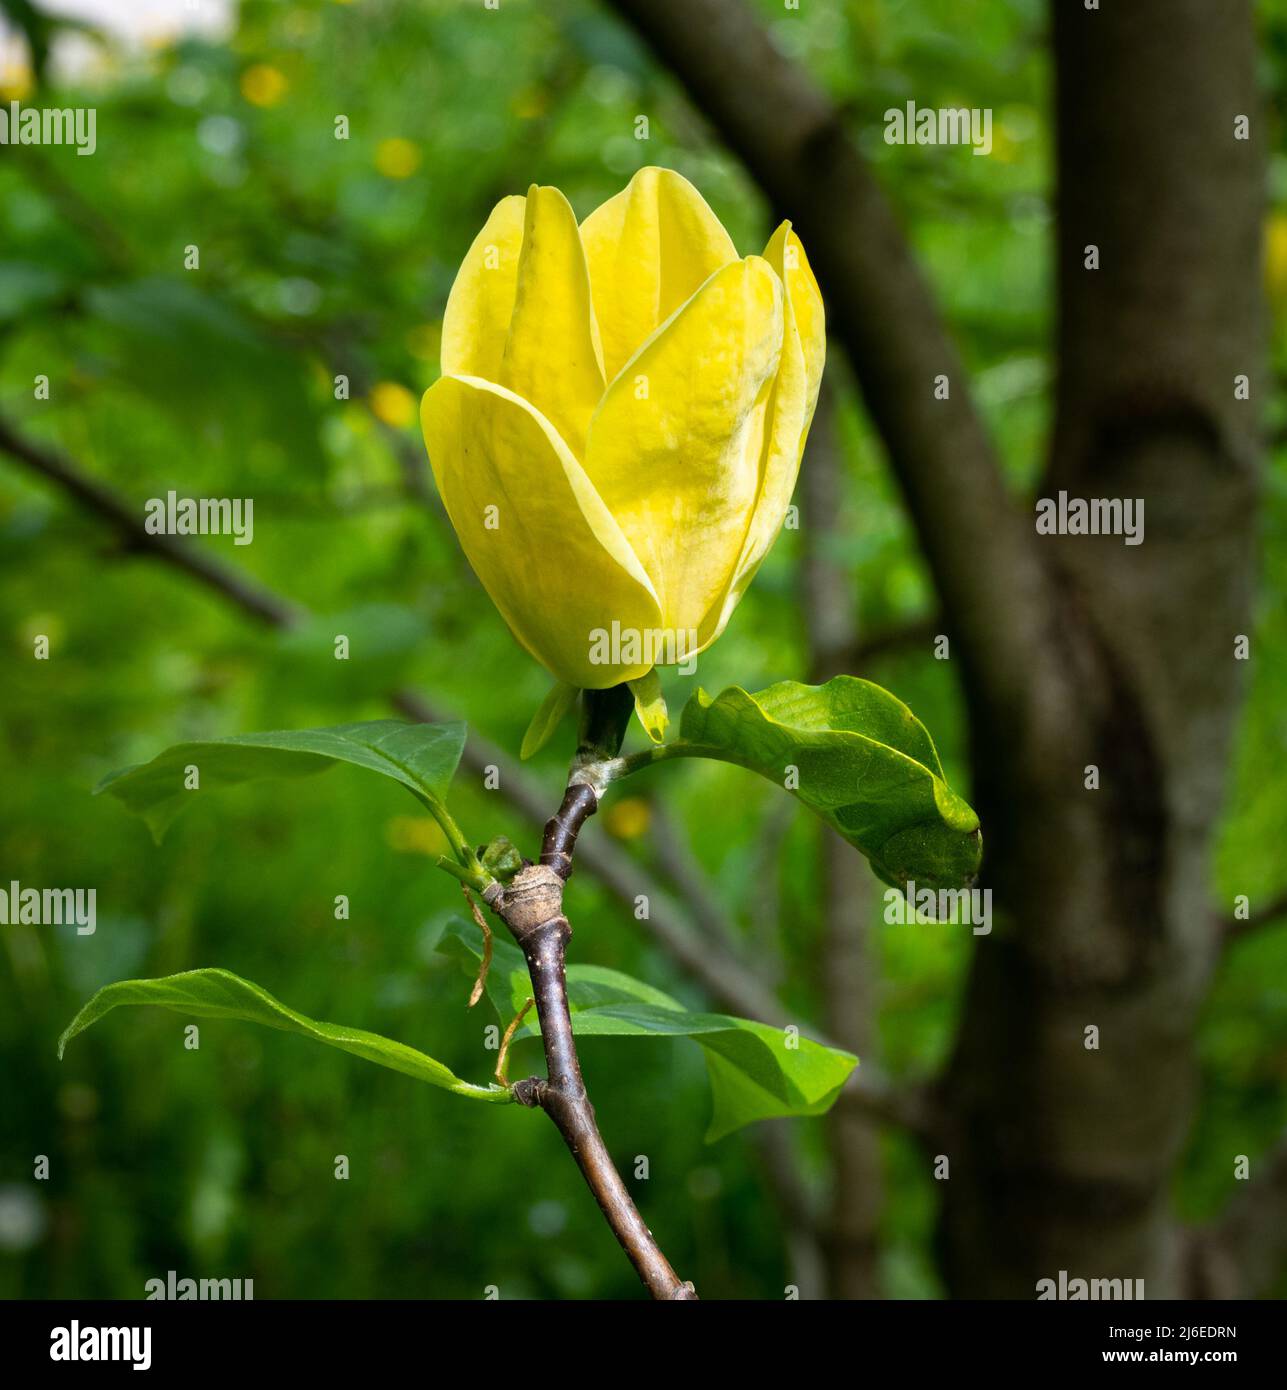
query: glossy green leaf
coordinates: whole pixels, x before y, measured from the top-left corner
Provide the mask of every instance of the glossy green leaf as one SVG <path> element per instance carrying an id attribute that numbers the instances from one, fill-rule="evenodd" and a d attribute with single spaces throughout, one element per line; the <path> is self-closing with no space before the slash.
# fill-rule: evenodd
<path id="1" fill-rule="evenodd" d="M 258 986 L 223 969 L 197 969 L 162 978 L 121 981 L 101 988 L 83 1007 L 59 1039 L 58 1052 L 61 1059 L 68 1042 L 113 1009 L 125 1005 L 154 1005 L 189 1016 L 237 1019 L 300 1034 L 459 1095 L 502 1104 L 513 1099 L 507 1089 L 499 1086 L 478 1086 L 463 1081 L 441 1063 L 411 1047 L 363 1030 L 315 1021 L 286 1006 Z"/>
<path id="2" fill-rule="evenodd" d="M 381 720 L 308 730 L 280 731 L 174 745 L 150 761 L 110 774 L 95 791 L 117 797 L 129 810 L 144 817 L 158 842 L 198 790 L 187 789 L 188 768 L 196 767 L 199 791 L 206 791 L 262 777 L 296 777 L 314 774 L 343 761 L 393 778 L 425 800 L 439 805 L 444 801 L 465 743 L 465 724 L 410 724 L 394 720 Z"/>
<path id="3" fill-rule="evenodd" d="M 664 750 L 672 756 L 704 756 L 732 762 L 757 772 L 791 791 L 865 855 L 882 881 L 901 888 L 909 881 L 935 889 L 961 886 L 975 878 L 981 857 L 981 836 L 977 814 L 947 786 L 932 738 L 906 705 L 878 686 L 857 678 L 839 675 L 820 687 L 784 681 L 752 695 L 734 686 L 713 699 L 698 689 L 683 712 L 679 741 Z"/>
<path id="4" fill-rule="evenodd" d="M 828 1110 L 859 1060 L 852 1055 L 766 1025 L 721 1014 L 691 1012 L 664 992 L 613 969 L 592 965 L 573 965 L 568 968 L 568 991 L 574 1034 L 580 1037 L 686 1037 L 703 1047 L 712 1089 L 713 1111 L 706 1137 L 710 1143 L 758 1119 L 821 1114 Z M 503 1025 L 512 1019 L 532 992 L 525 963 L 517 947 L 497 939 L 486 991 Z M 447 924 L 439 949 L 461 961 L 466 976 L 475 977 L 481 955 L 481 934 L 474 924 L 455 919 Z M 527 1023 L 515 1036 L 519 1038 L 537 1036 L 537 1026 Z"/>

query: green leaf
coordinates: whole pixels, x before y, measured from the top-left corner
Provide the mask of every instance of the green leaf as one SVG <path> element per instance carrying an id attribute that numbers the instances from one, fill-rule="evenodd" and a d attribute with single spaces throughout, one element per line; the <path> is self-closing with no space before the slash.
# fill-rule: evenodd
<path id="1" fill-rule="evenodd" d="M 757 772 L 789 790 L 866 856 L 883 882 L 902 888 L 909 880 L 934 889 L 962 886 L 975 878 L 981 857 L 981 836 L 977 814 L 947 786 L 930 734 L 903 703 L 872 682 L 841 675 L 818 687 L 783 681 L 753 695 L 736 686 L 712 699 L 699 689 L 684 709 L 679 740 L 666 746 L 667 755 L 709 757 L 732 762 Z"/>
<path id="2" fill-rule="evenodd" d="M 465 743 L 465 724 L 409 724 L 391 719 L 307 730 L 251 734 L 172 746 L 151 761 L 110 774 L 95 790 L 117 797 L 129 810 L 144 817 L 158 842 L 195 793 L 185 787 L 186 768 L 196 766 L 201 791 L 238 784 L 259 777 L 296 777 L 314 774 L 342 761 L 378 772 L 402 783 L 433 808 L 444 801 Z"/>
<path id="3" fill-rule="evenodd" d="M 58 1054 L 61 1060 L 67 1043 L 114 1008 L 125 1005 L 155 1005 L 191 1016 L 238 1019 L 289 1032 L 299 1033 L 362 1058 L 462 1096 L 499 1103 L 511 1101 L 509 1090 L 499 1086 L 478 1086 L 463 1081 L 441 1063 L 411 1047 L 363 1030 L 314 1021 L 281 1003 L 262 988 L 227 971 L 213 968 L 195 970 L 157 979 L 121 981 L 101 988 L 83 1007 L 58 1040 Z"/>
<path id="4" fill-rule="evenodd" d="M 525 732 L 520 751 L 521 760 L 528 760 L 544 747 L 575 703 L 579 691 L 577 687 L 561 681 L 555 683 L 538 708 Z"/>
<path id="5" fill-rule="evenodd" d="M 653 744 L 662 742 L 669 723 L 668 710 L 657 671 L 654 667 L 642 677 L 627 683 L 634 697 L 636 714 Z"/>
<path id="6" fill-rule="evenodd" d="M 594 965 L 571 965 L 566 972 L 574 1035 L 588 1037 L 688 1037 L 703 1047 L 712 1089 L 713 1113 L 705 1139 L 710 1143 L 756 1120 L 785 1116 L 816 1115 L 828 1110 L 859 1060 L 853 1055 L 760 1023 L 725 1015 L 690 1012 L 666 993 L 616 970 Z M 509 1022 L 532 992 L 525 961 L 517 947 L 496 939 L 486 992 L 503 1025 Z M 481 934 L 475 925 L 456 918 L 447 924 L 439 949 L 460 961 L 467 976 L 475 977 L 482 951 Z M 528 1024 L 518 1031 L 517 1038 L 538 1036 L 538 1027 Z"/>

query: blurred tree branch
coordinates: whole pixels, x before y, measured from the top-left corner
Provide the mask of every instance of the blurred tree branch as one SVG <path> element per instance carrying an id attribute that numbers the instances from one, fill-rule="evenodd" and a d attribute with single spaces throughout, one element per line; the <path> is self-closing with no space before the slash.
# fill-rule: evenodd
<path id="1" fill-rule="evenodd" d="M 790 1120 L 769 1120 L 754 1126 L 753 1140 L 763 1169 L 767 1177 L 784 1235 L 789 1271 L 802 1299 L 822 1299 L 828 1297 L 828 1283 L 817 1203 L 803 1177 L 795 1142 L 796 1125 Z"/>
<path id="2" fill-rule="evenodd" d="M 971 401 L 965 369 L 894 214 L 844 125 L 842 117 L 802 68 L 781 54 L 744 0 L 609 0 L 610 5 L 644 37 L 752 174 L 778 214 L 794 221 L 827 299 L 831 332 L 844 343 L 873 421 L 884 441 L 943 603 L 947 631 L 960 639 L 968 694 L 989 707 L 995 722 L 1032 717 L 1025 672 L 1051 610 L 1046 576 L 1035 554 L 1031 526 L 1010 502 L 990 440 Z M 949 399 L 935 399 L 938 377 L 949 382 Z"/>
<path id="3" fill-rule="evenodd" d="M 110 524 L 126 550 L 159 558 L 224 596 L 245 613 L 271 626 L 282 628 L 294 626 L 306 616 L 302 610 L 178 537 L 146 530 L 140 509 L 132 506 L 112 490 L 73 465 L 61 455 L 14 431 L 7 422 L 0 418 L 0 450 L 58 486 L 84 508 Z"/>
<path id="4" fill-rule="evenodd" d="M 799 482 L 803 520 L 802 606 L 809 648 L 809 681 L 820 684 L 845 671 L 858 643 L 858 608 L 853 578 L 837 559 L 834 543 L 845 527 L 843 458 L 836 432 L 833 367 L 821 390 Z M 820 826 L 815 879 L 822 940 L 818 976 L 827 1032 L 870 1065 L 875 1059 L 878 964 L 872 928 L 875 906 L 872 876 L 856 851 L 828 826 Z M 878 1226 L 882 1200 L 882 1169 L 878 1130 L 869 1117 L 846 1107 L 834 1107 L 825 1120 L 832 1170 L 830 1208 L 822 1228 L 830 1297 L 869 1300 L 879 1296 Z"/>
<path id="5" fill-rule="evenodd" d="M 651 844 L 656 864 L 687 905 L 694 920 L 716 947 L 729 956 L 746 962 L 745 948 L 734 921 L 702 866 L 697 860 L 685 834 L 675 823 L 668 809 L 656 795 L 649 797 Z"/>

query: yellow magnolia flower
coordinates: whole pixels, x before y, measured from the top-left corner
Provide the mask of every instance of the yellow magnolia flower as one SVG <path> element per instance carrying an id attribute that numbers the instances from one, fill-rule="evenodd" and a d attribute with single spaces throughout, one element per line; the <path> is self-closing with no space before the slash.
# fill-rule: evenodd
<path id="1" fill-rule="evenodd" d="M 583 688 L 604 689 L 698 654 L 719 636 L 782 524 L 815 405 L 825 356 L 823 303 L 800 242 L 784 221 L 761 255 L 740 259 L 726 231 L 694 187 L 672 171 L 647 167 L 580 224 L 558 189 L 538 186 L 499 202 L 469 250 L 451 291 L 442 328 L 442 377 L 422 398 L 421 418 L 433 473 L 452 524 L 477 575 L 521 644 L 561 681 Z"/>

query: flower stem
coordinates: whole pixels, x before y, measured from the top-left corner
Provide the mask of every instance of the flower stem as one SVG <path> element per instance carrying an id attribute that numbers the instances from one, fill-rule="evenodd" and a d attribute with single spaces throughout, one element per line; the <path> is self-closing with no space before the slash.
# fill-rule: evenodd
<path id="1" fill-rule="evenodd" d="M 521 1104 L 544 1109 L 560 1132 L 610 1226 L 648 1291 L 658 1300 L 695 1300 L 692 1286 L 680 1280 L 645 1224 L 600 1134 L 582 1076 L 574 1039 L 566 983 L 566 947 L 573 931 L 562 909 L 565 883 L 571 872 L 576 839 L 586 820 L 598 810 L 599 791 L 590 780 L 578 780 L 578 770 L 600 766 L 617 757 L 633 708 L 633 699 L 625 688 L 583 693 L 581 735 L 562 803 L 545 827 L 540 864 L 524 867 L 507 886 L 495 881 L 482 897 L 509 928 L 527 960 L 546 1060 L 547 1076 L 519 1081 L 510 1090 Z"/>

